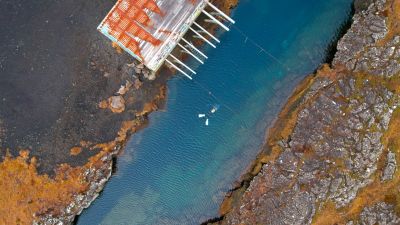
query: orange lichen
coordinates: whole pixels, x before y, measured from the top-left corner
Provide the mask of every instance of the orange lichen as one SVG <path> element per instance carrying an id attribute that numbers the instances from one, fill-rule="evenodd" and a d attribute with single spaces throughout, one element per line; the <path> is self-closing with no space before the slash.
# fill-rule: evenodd
<path id="1" fill-rule="evenodd" d="M 274 125 L 268 132 L 269 136 L 267 142 L 270 147 L 275 146 L 277 142 L 283 139 L 287 139 L 292 132 L 297 122 L 297 116 L 302 107 L 299 107 L 299 105 L 304 98 L 305 95 L 317 77 L 318 76 L 309 76 L 299 84 L 292 95 L 288 100 L 281 112 L 279 113 L 277 122 Z"/>
<path id="2" fill-rule="evenodd" d="M 379 202 L 385 201 L 389 201 L 395 196 L 396 201 L 392 201 L 387 203 L 394 204 L 398 207 L 399 202 L 397 197 L 399 196 L 397 191 L 400 186 L 400 180 L 399 173 L 396 173 L 395 177 L 392 181 L 385 183 L 381 183 L 379 176 L 375 176 L 374 182 L 369 185 L 358 193 L 357 196 L 351 203 L 348 207 L 337 209 L 334 203 L 330 202 L 326 203 L 314 218 L 313 224 L 318 225 L 343 224 L 350 220 L 357 220 L 360 214 L 365 207 L 374 205 Z"/>
<path id="3" fill-rule="evenodd" d="M 125 111 L 125 101 L 123 97 L 121 96 L 113 96 L 108 99 L 108 105 L 110 110 L 114 113 L 121 113 Z"/>
<path id="4" fill-rule="evenodd" d="M 360 214 L 364 208 L 383 201 L 395 205 L 397 213 L 400 213 L 400 195 L 398 191 L 400 187 L 400 164 L 397 164 L 397 168 L 392 180 L 384 182 L 381 182 L 380 177 L 385 164 L 386 156 L 384 153 L 379 161 L 377 173 L 372 176 L 373 182 L 359 191 L 356 198 L 351 202 L 349 206 L 337 209 L 332 202 L 326 203 L 314 218 L 313 224 L 321 225 L 340 224 L 344 224 L 349 220 L 357 220 Z M 385 149 L 390 150 L 396 154 L 396 161 L 400 163 L 400 109 L 398 109 L 393 113 L 389 128 L 382 138 L 382 143 L 385 147 Z"/>
<path id="5" fill-rule="evenodd" d="M 108 102 L 108 100 L 103 100 L 98 104 L 99 108 L 103 109 L 107 109 L 109 107 Z"/>
<path id="6" fill-rule="evenodd" d="M 98 168 L 104 164 L 102 158 L 114 151 L 118 147 L 123 146 L 130 134 L 134 132 L 142 126 L 144 122 L 144 118 L 139 116 L 145 116 L 153 110 L 157 110 L 159 101 L 165 98 L 166 91 L 166 87 L 161 87 L 159 95 L 154 99 L 152 103 L 145 106 L 142 112 L 136 113 L 139 117 L 135 120 L 123 122 L 120 130 L 114 140 L 106 143 L 96 144 L 89 141 L 81 141 L 77 147 L 70 149 L 70 153 L 77 155 L 79 150 L 86 148 L 100 151 L 95 156 L 91 157 L 84 166 L 72 168 L 66 164 L 60 165 L 56 171 L 55 177 L 51 178 L 47 175 L 38 174 L 36 165 L 37 159 L 29 157 L 29 151 L 21 151 L 20 156 L 13 158 L 8 154 L 0 164 L 0 176 L 3 178 L 0 181 L 0 224 L 31 224 L 42 215 L 53 215 L 57 216 L 68 204 L 72 202 L 74 196 L 85 192 L 88 188 L 88 182 L 83 175 L 88 169 Z M 108 108 L 109 104 L 108 99 L 99 103 L 99 108 Z M 137 43 L 130 43 L 130 48 L 137 52 Z M 113 42 L 113 46 L 120 52 L 121 48 Z M 140 86 L 141 82 L 134 85 Z M 149 8 L 154 6 L 147 5 Z M 156 39 L 155 43 L 158 43 Z"/>
<path id="7" fill-rule="evenodd" d="M 121 96 L 112 96 L 106 100 L 101 101 L 98 105 L 100 109 L 108 109 L 112 111 L 114 113 L 121 113 L 125 111 L 125 99 Z"/>
<path id="8" fill-rule="evenodd" d="M 21 151 L 19 156 L 13 159 L 9 154 L 5 157 L 4 161 L 0 163 L 0 197 L 0 224 L 31 224 L 39 219 L 40 215 L 52 215 L 57 217 L 65 207 L 73 201 L 73 197 L 87 191 L 89 183 L 84 176 L 85 172 L 89 169 L 100 168 L 104 165 L 103 157 L 115 151 L 118 146 L 123 146 L 130 135 L 145 124 L 141 118 L 136 119 L 122 122 L 121 127 L 114 140 L 106 143 L 96 144 L 89 141 L 81 141 L 78 146 L 70 150 L 73 153 L 77 153 L 82 147 L 99 151 L 96 155 L 90 158 L 84 166 L 72 168 L 66 164 L 60 165 L 56 170 L 56 175 L 53 179 L 46 175 L 39 175 L 36 168 L 36 158 L 29 158 L 29 151 Z M 157 104 L 161 100 L 165 98 L 166 87 L 162 87 L 159 94 L 153 100 L 153 104 Z M 145 115 L 151 111 L 139 113 Z"/>
<path id="9" fill-rule="evenodd" d="M 317 75 L 317 76 L 321 77 L 325 77 L 328 78 L 333 81 L 337 80 L 340 76 L 341 72 L 346 70 L 347 69 L 343 66 L 341 65 L 337 65 L 333 70 L 328 64 L 323 64 L 319 70 L 318 68 Z"/>
<path id="10" fill-rule="evenodd" d="M 311 102 L 315 97 L 312 97 L 308 99 L 304 98 L 307 93 L 309 93 L 309 89 L 316 79 L 322 78 L 322 77 L 331 79 L 333 82 L 343 75 L 343 71 L 345 71 L 345 67 L 339 66 L 333 69 L 327 64 L 323 64 L 318 70 L 315 75 L 306 77 L 301 83 L 297 86 L 292 95 L 288 100 L 284 107 L 279 114 L 276 122 L 273 127 L 269 129 L 267 143 L 271 150 L 273 150 L 280 147 L 276 144 L 282 139 L 287 140 L 289 136 L 293 133 L 293 129 L 294 129 L 297 122 L 298 114 L 307 104 L 307 102 Z"/>
<path id="11" fill-rule="evenodd" d="M 82 174 L 89 168 L 99 168 L 104 163 L 101 158 L 113 151 L 118 144 L 124 144 L 129 134 L 135 132 L 141 124 L 138 120 L 123 122 L 117 136 L 113 141 L 106 143 L 93 145 L 92 149 L 100 149 L 99 153 L 88 160 L 88 163 L 81 167 L 72 168 L 66 164 L 60 165 L 56 172 L 56 177 L 53 179 L 48 177 L 48 175 L 38 175 L 36 168 L 36 158 L 29 159 L 29 151 L 21 151 L 20 156 L 13 158 L 8 155 L 0 165 L 0 177 L 3 177 L 0 181 L 0 224 L 30 224 L 37 219 L 38 216 L 45 214 L 58 215 L 65 206 L 72 201 L 74 195 L 87 191 L 88 185 Z M 76 153 L 82 149 L 81 147 L 75 147 L 70 151 Z M 81 141 L 82 145 L 90 145 L 90 142 Z"/>
<path id="12" fill-rule="evenodd" d="M 149 102 L 151 103 L 145 103 L 144 107 L 140 115 L 143 115 L 148 113 L 157 109 L 157 105 L 154 105 L 156 104 Z"/>
<path id="13" fill-rule="evenodd" d="M 19 154 L 22 158 L 26 160 L 27 158 L 28 160 L 29 156 L 30 152 L 27 150 L 21 150 L 19 153 Z"/>
<path id="14" fill-rule="evenodd" d="M 87 148 L 92 145 L 92 143 L 88 141 L 80 141 L 79 143 L 81 147 Z"/>
<path id="15" fill-rule="evenodd" d="M 382 45 L 393 39 L 393 37 L 400 34 L 400 1 L 398 0 L 388 0 L 386 9 L 384 12 L 387 16 L 388 17 L 387 22 L 389 30 L 389 31 L 385 38 L 384 38 L 382 43 L 379 43 Z"/>
<path id="16" fill-rule="evenodd" d="M 159 110 L 158 109 L 158 104 L 159 100 L 164 99 L 166 95 L 166 87 L 160 87 L 160 94 L 151 102 L 145 103 L 143 108 L 141 112 L 137 113 L 137 115 L 142 116 L 147 114 L 153 111 Z"/>
<path id="17" fill-rule="evenodd" d="M 86 190 L 87 184 L 81 178 L 79 173 L 66 166 L 62 167 L 65 173 L 57 175 L 55 179 L 51 179 L 46 175 L 39 175 L 37 172 L 34 157 L 29 162 L 29 152 L 23 151 L 19 157 L 13 158 L 6 156 L 4 160 L 0 165 L 0 196 L 0 224 L 31 224 L 36 218 L 36 216 L 43 214 L 49 214 L 58 215 L 60 205 L 65 205 L 66 202 L 70 202 L 75 194 Z"/>
<path id="18" fill-rule="evenodd" d="M 228 197 L 226 196 L 220 206 L 219 211 L 219 215 L 225 215 L 231 211 L 233 205 L 233 201 L 234 199 L 230 196 Z"/>
<path id="19" fill-rule="evenodd" d="M 302 102 L 307 91 L 313 83 L 317 76 L 309 76 L 298 86 L 278 116 L 278 119 L 272 128 L 270 128 L 268 132 L 269 137 L 266 137 L 267 142 L 264 148 L 265 148 L 257 157 L 257 158 L 248 169 L 246 174 L 242 176 L 242 181 L 249 181 L 260 172 L 264 164 L 275 161 L 279 157 L 282 150 L 278 143 L 281 139 L 287 140 L 289 136 L 292 132 L 297 122 L 297 116 L 302 107 L 299 107 L 299 103 Z M 220 216 L 224 216 L 231 211 L 233 206 L 237 204 L 245 192 L 246 188 L 244 185 L 236 189 L 232 192 L 227 193 L 219 209 Z"/>
<path id="20" fill-rule="evenodd" d="M 75 156 L 79 155 L 82 151 L 82 148 L 80 147 L 74 147 L 70 149 L 70 155 Z"/>

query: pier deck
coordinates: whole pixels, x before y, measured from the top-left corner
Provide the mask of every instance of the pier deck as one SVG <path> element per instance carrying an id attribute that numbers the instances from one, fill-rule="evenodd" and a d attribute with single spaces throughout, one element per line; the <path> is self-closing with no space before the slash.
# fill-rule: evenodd
<path id="1" fill-rule="evenodd" d="M 206 6 L 208 1 L 202 0 L 148 0 L 155 2 L 162 13 L 157 13 L 156 10 L 149 10 L 149 8 L 143 8 L 149 18 L 150 22 L 149 24 L 140 23 L 140 18 L 133 22 L 135 27 L 139 26 L 147 35 L 145 40 L 138 38 L 137 34 L 133 34 L 136 30 L 132 30 L 123 23 L 124 16 L 129 19 L 133 19 L 128 17 L 129 11 L 133 8 L 127 9 L 125 5 L 136 4 L 132 2 L 141 2 L 141 0 L 134 1 L 130 0 L 119 0 L 98 28 L 101 32 L 135 58 L 144 63 L 145 66 L 154 71 L 158 70 L 192 24 Z M 114 24 L 113 17 L 118 18 L 117 24 Z M 134 40 L 126 40 L 131 38 Z M 127 37 L 124 40 L 123 36 Z M 121 15 L 125 13 L 127 15 Z"/>

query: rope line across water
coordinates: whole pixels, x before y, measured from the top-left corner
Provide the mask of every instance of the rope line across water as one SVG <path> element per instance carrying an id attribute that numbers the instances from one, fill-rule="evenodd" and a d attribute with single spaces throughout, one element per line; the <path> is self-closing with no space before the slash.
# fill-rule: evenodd
<path id="1" fill-rule="evenodd" d="M 278 64 L 284 69 L 288 72 L 292 72 L 290 68 L 282 62 L 280 60 L 250 37 L 238 27 L 232 24 L 231 23 L 230 27 L 233 27 L 241 36 L 245 38 L 244 43 L 247 44 L 248 42 L 255 47 L 260 50 L 259 53 L 261 53 L 271 59 Z M 214 94 L 213 93 L 210 89 L 200 82 L 196 80 L 191 80 L 191 83 L 192 82 L 209 95 L 215 101 L 212 103 L 215 103 L 225 108 L 229 111 L 234 114 L 239 114 L 238 112 L 228 105 L 224 103 Z M 278 92 L 273 91 L 272 94 L 275 97 L 279 97 L 277 93 Z M 299 79 L 295 76 L 287 82 L 295 81 L 293 80 Z M 246 128 L 247 126 L 244 121 L 243 123 Z"/>
<path id="2" fill-rule="evenodd" d="M 229 26 L 232 27 L 239 33 L 239 34 L 245 38 L 244 44 L 245 43 L 247 43 L 249 41 L 252 45 L 260 50 L 261 51 L 258 53 L 262 53 L 276 62 L 288 71 L 290 71 L 290 68 L 288 67 L 276 57 L 271 53 L 268 51 L 254 40 L 244 33 L 241 29 L 234 25 Z"/>

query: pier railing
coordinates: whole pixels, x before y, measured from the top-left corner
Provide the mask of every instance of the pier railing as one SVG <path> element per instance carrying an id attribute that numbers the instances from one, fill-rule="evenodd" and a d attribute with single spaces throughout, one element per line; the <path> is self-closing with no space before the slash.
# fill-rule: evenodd
<path id="1" fill-rule="evenodd" d="M 192 38 L 197 39 L 214 48 L 220 43 L 219 39 L 199 24 L 212 23 L 217 25 L 226 31 L 230 30 L 226 23 L 235 23 L 235 21 L 207 0 L 119 0 L 107 15 L 98 28 L 98 30 L 128 53 L 141 62 L 148 68 L 155 72 L 164 64 L 175 69 L 190 79 L 197 72 L 172 53 L 175 48 L 179 47 L 181 52 L 186 54 L 194 59 L 201 64 L 208 58 L 206 54 L 188 40 L 183 37 L 189 30 L 192 34 Z M 195 21 L 203 14 L 206 18 L 202 23 Z"/>

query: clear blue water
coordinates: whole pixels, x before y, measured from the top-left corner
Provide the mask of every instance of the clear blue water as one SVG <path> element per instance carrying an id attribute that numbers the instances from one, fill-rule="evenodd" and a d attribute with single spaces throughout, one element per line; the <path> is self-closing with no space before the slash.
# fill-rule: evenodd
<path id="1" fill-rule="evenodd" d="M 200 66 L 194 82 L 177 75 L 168 84 L 169 92 L 165 110 L 150 115 L 150 126 L 134 135 L 118 162 L 118 169 L 101 195 L 88 210 L 84 211 L 78 222 L 79 225 L 101 224 L 106 225 L 141 224 L 196 224 L 213 217 L 217 216 L 218 208 L 225 193 L 238 178 L 255 157 L 263 143 L 266 128 L 271 125 L 278 112 L 298 82 L 318 67 L 324 59 L 328 45 L 340 26 L 350 16 L 352 0 L 242 0 L 233 13 L 239 29 L 251 38 L 246 41 L 245 37 L 234 27 L 231 32 L 221 34 L 221 43 L 216 50 L 206 49 L 209 58 L 205 65 Z M 206 127 L 203 120 L 197 118 L 197 114 L 207 112 L 213 104 L 221 104 L 220 110 L 210 118 L 210 126 Z M 273 58 L 252 44 L 251 39 L 263 47 Z"/>

